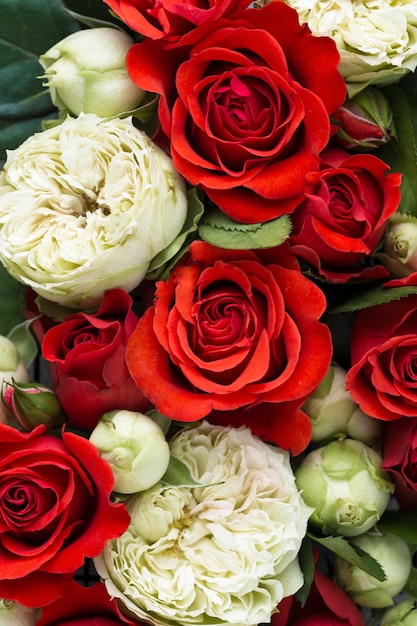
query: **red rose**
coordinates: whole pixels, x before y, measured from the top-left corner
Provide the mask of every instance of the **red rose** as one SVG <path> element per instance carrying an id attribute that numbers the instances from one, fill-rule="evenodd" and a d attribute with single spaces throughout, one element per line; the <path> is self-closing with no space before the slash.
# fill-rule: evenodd
<path id="1" fill-rule="evenodd" d="M 132 298 L 121 289 L 113 289 L 105 293 L 101 307 L 95 315 L 80 312 L 69 315 L 64 321 L 47 331 L 42 342 L 42 352 L 44 357 L 50 364 L 55 390 L 70 424 L 79 428 L 92 430 L 101 416 L 108 411 L 118 409 L 145 411 L 150 405 L 131 378 L 125 363 L 125 348 L 128 338 L 137 324 L 138 316 L 131 310 Z"/>
<path id="2" fill-rule="evenodd" d="M 163 39 L 175 42 L 179 37 L 201 24 L 208 22 L 213 22 L 224 16 L 229 15 L 238 10 L 244 9 L 249 5 L 251 0 L 213 0 L 203 3 L 198 0 L 160 0 L 156 2 L 152 0 L 104 0 L 107 5 L 133 30 L 150 39 Z"/>
<path id="3" fill-rule="evenodd" d="M 0 597 L 17 601 L 25 606 L 36 607 L 44 605 L 63 595 L 74 573 L 83 563 L 85 557 L 93 558 L 101 553 L 107 541 L 116 538 L 125 531 L 129 523 L 129 517 L 123 504 L 112 504 L 110 497 L 114 481 L 110 466 L 100 457 L 97 450 L 88 440 L 71 433 L 63 433 L 62 440 L 45 432 L 45 428 L 41 426 L 28 433 L 23 433 L 9 426 L 0 424 Z"/>
<path id="4" fill-rule="evenodd" d="M 219 208 L 237 221 L 251 223 L 267 221 L 292 211 L 303 197 L 308 172 L 319 168 L 319 154 L 328 143 L 330 130 L 329 114 L 344 102 L 346 85 L 338 71 L 339 55 L 332 38 L 312 36 L 308 28 L 299 24 L 297 12 L 283 2 L 272 2 L 261 9 L 248 9 L 235 13 L 232 17 L 201 26 L 184 36 L 177 47 L 161 47 L 157 42 L 145 41 L 132 47 L 127 54 L 127 67 L 133 81 L 147 90 L 159 93 L 159 121 L 170 142 L 171 155 L 176 168 L 191 184 L 202 188 Z"/>
<path id="5" fill-rule="evenodd" d="M 180 421 L 193 421 L 208 416 L 214 411 L 217 424 L 221 415 L 226 423 L 235 423 L 234 410 L 246 408 L 238 413 L 239 422 L 248 424 L 255 433 L 295 452 L 301 451 L 307 444 L 311 435 L 309 418 L 297 411 L 306 397 L 319 383 L 327 371 L 331 356 L 331 343 L 328 328 L 318 321 L 325 308 L 325 301 L 322 291 L 302 275 L 294 258 L 285 245 L 269 251 L 234 251 L 221 249 L 197 240 L 190 247 L 191 258 L 173 269 L 167 282 L 159 281 L 156 288 L 156 304 L 146 311 L 129 339 L 126 352 L 127 365 L 138 385 L 161 413 Z"/>
<path id="6" fill-rule="evenodd" d="M 139 622 L 133 622 L 124 617 L 120 612 L 115 601 L 110 598 L 104 584 L 98 583 L 90 587 L 82 587 L 76 583 L 72 582 L 65 595 L 42 609 L 42 615 L 40 619 L 37 623 L 37 626 L 125 626 L 127 625 L 134 626 Z"/>
<path id="7" fill-rule="evenodd" d="M 328 148 L 323 153 L 321 171 L 309 173 L 305 200 L 296 208 L 292 216 L 293 229 L 290 239 L 291 246 L 294 253 L 320 274 L 335 283 L 345 282 L 351 278 L 360 276 L 364 277 L 362 262 L 369 257 L 379 244 L 390 216 L 394 214 L 400 202 L 400 192 L 401 174 L 388 174 L 389 166 L 373 155 L 365 154 L 352 156 L 340 148 Z M 389 273 L 383 267 L 377 267 L 378 275 L 368 269 L 365 273 L 371 274 L 372 278 L 385 276 Z"/>
<path id="8" fill-rule="evenodd" d="M 303 607 L 292 597 L 285 598 L 278 608 L 280 612 L 273 614 L 271 621 L 272 626 L 366 626 L 360 611 L 347 594 L 319 570 L 315 570 L 312 586 L 307 600 Z"/>
<path id="9" fill-rule="evenodd" d="M 395 496 L 402 509 L 406 510 L 417 507 L 417 418 L 406 417 L 387 424 L 384 431 L 383 448 L 383 458 L 382 469 L 389 472 L 395 484 Z"/>
<path id="10" fill-rule="evenodd" d="M 346 385 L 352 396 L 364 412 L 373 417 L 387 421 L 396 420 L 403 416 L 413 417 L 417 416 L 417 369 L 416 365 L 417 349 L 417 295 L 409 295 L 403 298 L 358 311 L 353 328 L 351 347 L 351 368 L 347 371 Z"/>

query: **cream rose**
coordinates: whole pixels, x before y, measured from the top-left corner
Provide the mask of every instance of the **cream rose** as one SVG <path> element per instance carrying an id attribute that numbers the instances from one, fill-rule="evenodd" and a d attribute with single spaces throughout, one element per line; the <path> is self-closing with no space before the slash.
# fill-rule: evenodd
<path id="1" fill-rule="evenodd" d="M 408 72 L 413 71 L 417 65 L 417 0 L 366 0 L 359 2 L 352 0 L 284 0 L 296 10 L 302 23 L 307 23 L 313 34 L 332 37 L 337 45 L 341 58 L 339 69 L 346 81 L 349 96 L 352 97 L 368 85 L 385 85 L 395 82 Z"/>
<path id="2" fill-rule="evenodd" d="M 272 613 L 282 598 L 293 594 L 301 587 L 303 580 L 297 557 L 311 511 L 305 504 L 297 488 L 287 452 L 269 445 L 254 437 L 249 429 L 213 426 L 203 421 L 198 427 L 181 430 L 170 443 L 171 453 L 187 465 L 194 478 L 201 486 L 173 486 L 160 483 L 145 492 L 129 497 L 126 504 L 132 520 L 129 528 L 119 539 L 108 543 L 104 551 L 96 561 L 96 568 L 105 582 L 110 595 L 119 599 L 126 610 L 138 618 L 158 625 L 213 624 L 235 624 L 251 626 L 270 621 Z"/>
<path id="3" fill-rule="evenodd" d="M 152 258 L 167 247 L 181 231 L 187 212 L 185 184 L 174 168 L 169 157 L 142 132 L 135 128 L 131 119 L 104 120 L 93 114 L 86 114 L 74 119 L 69 117 L 61 124 L 30 137 L 17 149 L 8 153 L 7 160 L 0 178 L 0 259 L 10 274 L 45 298 L 73 308 L 85 308 L 98 306 L 106 289 L 118 287 L 131 291 L 144 278 Z"/>

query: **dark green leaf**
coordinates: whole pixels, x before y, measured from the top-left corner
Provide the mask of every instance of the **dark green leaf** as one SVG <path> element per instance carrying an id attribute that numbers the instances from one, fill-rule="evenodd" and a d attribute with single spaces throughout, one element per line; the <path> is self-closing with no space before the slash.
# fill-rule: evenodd
<path id="1" fill-rule="evenodd" d="M 405 511 L 387 510 L 378 523 L 378 527 L 384 532 L 390 533 L 398 536 L 409 543 L 417 545 L 417 509 L 411 509 L 413 510 Z"/>
<path id="2" fill-rule="evenodd" d="M 116 21 L 108 5 L 102 0 L 64 0 L 64 5 L 71 11 L 77 13 L 82 16 L 92 17 L 101 20 L 109 22 L 112 21 Z M 122 25 L 122 21 L 118 20 L 119 25 Z"/>
<path id="3" fill-rule="evenodd" d="M 399 211 L 417 217 L 417 103 L 415 94 L 410 94 L 396 84 L 382 90 L 388 99 L 393 115 L 397 138 L 393 138 L 378 150 L 375 154 L 391 166 L 392 171 L 402 173 L 401 196 Z"/>
<path id="4" fill-rule="evenodd" d="M 351 544 L 348 540 L 341 536 L 333 536 L 319 537 L 315 536 L 311 533 L 307 534 L 315 541 L 351 564 L 363 570 L 380 581 L 386 580 L 385 572 L 378 562 L 369 554 L 363 550 L 358 546 Z"/>
<path id="5" fill-rule="evenodd" d="M 59 0 L 0 0 L 1 15 L 0 26 L 0 158 L 4 158 L 6 148 L 13 149 L 35 130 L 39 130 L 42 118 L 50 116 L 55 110 L 46 89 L 42 87 L 39 77 L 43 72 L 38 60 L 39 56 L 61 39 L 80 28 L 78 22 L 68 14 Z M 6 132 L 9 125 L 13 127 L 10 132 Z"/>
<path id="6" fill-rule="evenodd" d="M 25 290 L 25 286 L 13 279 L 0 263 L 0 335 L 7 336 L 14 327 L 24 321 L 25 300 L 24 296 Z"/>
<path id="7" fill-rule="evenodd" d="M 339 304 L 334 304 L 329 307 L 328 312 L 332 314 L 358 310 L 385 303 L 405 297 L 411 294 L 417 294 L 417 286 L 406 286 L 402 287 L 384 288 L 381 285 L 368 290 L 361 290 L 356 293 Z"/>
<path id="8" fill-rule="evenodd" d="M 154 422 L 158 424 L 161 429 L 165 434 L 168 432 L 169 428 L 172 423 L 172 420 L 161 413 L 157 409 L 153 409 L 146 412 L 146 415 L 151 418 Z"/>
<path id="9" fill-rule="evenodd" d="M 199 234 L 202 239 L 211 244 L 221 248 L 241 250 L 251 249 L 268 248 L 277 246 L 283 243 L 289 236 L 291 229 L 291 223 L 290 218 L 286 215 L 274 220 L 265 223 L 247 224 L 243 224 L 233 220 L 216 208 L 212 208 L 205 212 L 199 223 Z"/>
<path id="10" fill-rule="evenodd" d="M 403 592 L 408 594 L 414 598 L 415 599 L 417 599 L 417 569 L 412 567 L 409 577 L 405 586 L 403 590 Z"/>
<path id="11" fill-rule="evenodd" d="M 302 607 L 304 605 L 308 597 L 313 579 L 315 566 L 314 561 L 314 555 L 311 540 L 307 537 L 305 537 L 299 552 L 299 563 L 304 576 L 304 581 L 303 586 L 299 589 L 295 595 Z"/>

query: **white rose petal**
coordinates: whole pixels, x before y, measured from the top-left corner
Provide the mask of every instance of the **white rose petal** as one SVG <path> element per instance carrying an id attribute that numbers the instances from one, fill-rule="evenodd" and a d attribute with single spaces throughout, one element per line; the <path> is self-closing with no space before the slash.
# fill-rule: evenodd
<path id="1" fill-rule="evenodd" d="M 210 624 L 235 624 L 251 626 L 270 621 L 272 613 L 282 598 L 293 594 L 301 587 L 303 579 L 297 557 L 311 511 L 305 504 L 297 488 L 287 452 L 269 445 L 254 437 L 249 429 L 213 426 L 203 421 L 198 427 L 180 431 L 170 443 L 171 453 L 187 465 L 196 481 L 205 487 L 170 486 L 160 483 L 147 491 L 130 497 L 126 502 L 131 519 L 129 529 L 119 538 L 109 543 L 96 561 L 97 570 L 105 582 L 110 595 L 119 599 L 126 609 L 139 618 L 159 625 Z"/>

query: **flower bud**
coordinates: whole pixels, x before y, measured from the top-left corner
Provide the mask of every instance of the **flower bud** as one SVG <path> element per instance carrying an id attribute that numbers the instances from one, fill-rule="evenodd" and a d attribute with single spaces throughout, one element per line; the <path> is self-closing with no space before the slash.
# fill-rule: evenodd
<path id="1" fill-rule="evenodd" d="M 359 407 L 346 389 L 346 371 L 338 365 L 331 365 L 327 374 L 315 391 L 311 394 L 304 404 L 303 408 L 310 418 L 312 425 L 312 440 L 316 442 L 322 442 L 329 439 L 340 438 L 347 436 L 362 441 L 368 445 L 372 445 L 378 442 L 381 432 L 381 426 L 379 421 L 366 415 Z"/>
<path id="2" fill-rule="evenodd" d="M 391 218 L 385 233 L 383 253 L 378 256 L 383 263 L 394 277 L 400 278 L 404 277 L 417 270 L 417 218 L 405 214 L 395 213 Z"/>
<path id="3" fill-rule="evenodd" d="M 0 626 L 35 626 L 40 617 L 40 610 L 25 607 L 14 601 L 0 599 Z"/>
<path id="4" fill-rule="evenodd" d="M 382 471 L 380 467 L 382 460 L 377 452 L 362 442 L 351 439 L 334 440 L 325 446 L 309 452 L 295 473 L 297 486 L 302 491 L 305 502 L 315 510 L 309 520 L 326 534 L 335 533 L 351 537 L 366 532 L 377 522 L 387 506 L 394 487 L 387 473 Z"/>
<path id="5" fill-rule="evenodd" d="M 13 342 L 6 337 L 0 335 L 0 389 L 3 390 L 5 383 L 9 382 L 13 379 L 19 382 L 27 382 L 29 379 L 28 371 L 23 361 L 20 357 L 17 349 Z M 0 423 L 6 423 L 8 418 L 8 412 L 3 403 L 0 403 Z"/>
<path id="6" fill-rule="evenodd" d="M 380 90 L 374 87 L 367 87 L 352 98 L 347 100 L 331 117 L 332 122 L 337 125 L 338 129 L 336 140 L 342 147 L 348 150 L 363 151 L 373 149 L 389 141 L 393 133 L 393 115 L 387 99 Z"/>
<path id="7" fill-rule="evenodd" d="M 10 412 L 20 425 L 27 430 L 31 430 L 40 424 L 44 424 L 49 428 L 57 427 L 63 424 L 64 420 L 64 416 L 61 405 L 55 392 L 46 386 L 34 383 L 19 383 L 14 380 L 3 387 L 1 395 L 3 403 L 9 408 Z"/>
<path id="8" fill-rule="evenodd" d="M 399 603 L 395 606 L 387 611 L 382 618 L 380 626 L 416 626 L 417 622 L 417 611 L 416 604 L 414 599 L 409 598 Z"/>
<path id="9" fill-rule="evenodd" d="M 125 410 L 118 410 L 104 414 L 90 436 L 90 442 L 98 449 L 100 454 L 111 466 L 115 480 L 114 491 L 124 494 L 131 494 L 146 490 L 154 485 L 162 478 L 168 467 L 170 456 L 170 450 L 163 431 L 158 424 L 149 417 L 141 413 Z"/>
<path id="10" fill-rule="evenodd" d="M 57 43 L 40 57 L 39 61 L 45 71 L 43 85 L 49 88 L 52 101 L 56 107 L 77 116 L 81 113 L 93 113 L 101 117 L 111 117 L 136 108 L 144 98 L 145 92 L 139 88 L 130 80 L 125 63 L 126 53 L 133 44 L 133 39 L 126 33 L 111 27 L 103 27 L 76 31 Z"/>
<path id="11" fill-rule="evenodd" d="M 380 581 L 356 566 L 350 564 L 340 557 L 335 557 L 335 575 L 339 584 L 352 598 L 358 605 L 370 608 L 383 608 L 393 605 L 393 598 L 403 590 L 411 571 L 412 563 L 411 554 L 406 542 L 398 536 L 373 531 L 354 538 L 351 542 L 372 556 L 381 566 L 385 573 L 386 577 L 385 581 Z"/>

